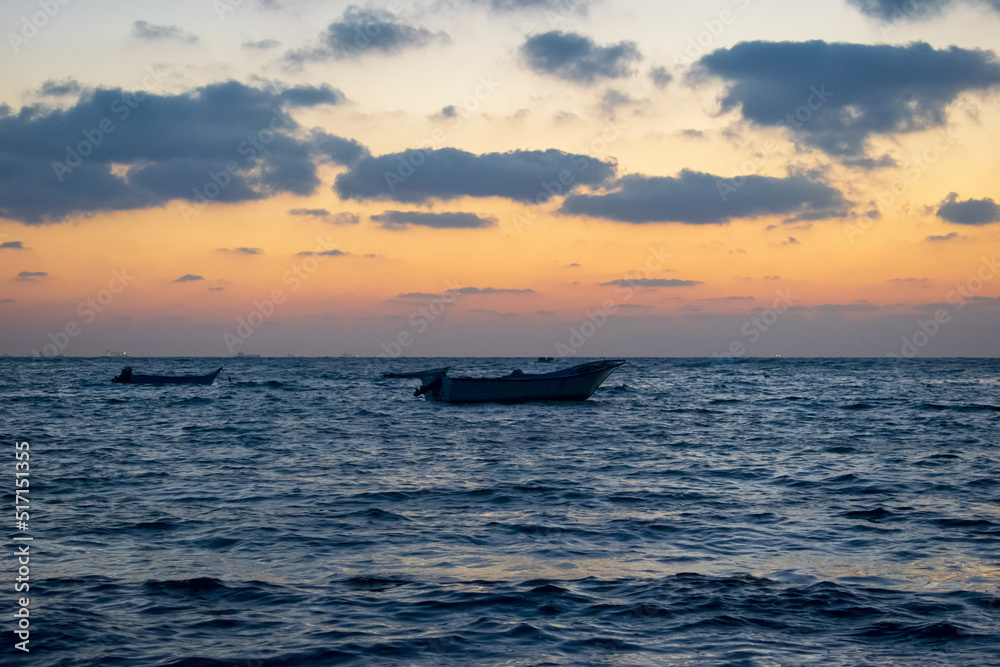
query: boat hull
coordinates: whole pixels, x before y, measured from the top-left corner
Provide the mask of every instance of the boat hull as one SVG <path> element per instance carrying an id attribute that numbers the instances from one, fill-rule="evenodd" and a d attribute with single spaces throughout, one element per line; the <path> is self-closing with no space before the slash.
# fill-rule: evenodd
<path id="1" fill-rule="evenodd" d="M 180 384 L 211 385 L 224 368 L 221 367 L 212 373 L 200 376 L 167 376 L 147 375 L 131 374 L 128 379 L 120 379 L 116 378 L 115 382 L 126 384 L 153 384 L 157 385 L 172 384 Z"/>
<path id="2" fill-rule="evenodd" d="M 606 362 L 596 362 L 571 369 L 546 374 L 511 376 L 500 378 L 455 378 L 440 376 L 440 384 L 423 393 L 429 401 L 457 404 L 480 403 L 517 403 L 543 401 L 586 401 L 612 372 L 626 362 L 622 361 Z"/>

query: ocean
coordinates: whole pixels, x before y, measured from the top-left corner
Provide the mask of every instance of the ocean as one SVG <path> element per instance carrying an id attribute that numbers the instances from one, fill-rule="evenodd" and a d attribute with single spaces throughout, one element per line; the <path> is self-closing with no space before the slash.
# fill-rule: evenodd
<path id="1" fill-rule="evenodd" d="M 449 406 L 412 397 L 417 380 L 382 379 L 381 373 L 450 365 L 455 375 L 551 371 L 568 364 L 506 359 L 243 358 L 128 359 L 137 374 L 199 374 L 226 367 L 213 387 L 112 385 L 125 360 L 112 358 L 0 359 L 0 469 L 7 537 L 1 564 L 3 665 L 282 666 L 311 665 L 1000 665 L 1000 359 L 631 359 L 584 403 Z M 16 525 L 15 504 L 30 501 L 30 518 Z M 16 468 L 21 451 L 30 452 L 30 467 Z M 29 494 L 16 494 L 19 479 L 30 479 Z"/>

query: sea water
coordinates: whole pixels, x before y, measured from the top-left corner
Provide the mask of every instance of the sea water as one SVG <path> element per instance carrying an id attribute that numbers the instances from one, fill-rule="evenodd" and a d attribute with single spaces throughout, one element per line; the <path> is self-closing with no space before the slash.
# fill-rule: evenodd
<path id="1" fill-rule="evenodd" d="M 586 403 L 450 406 L 412 397 L 417 380 L 384 380 L 381 373 L 451 365 L 453 374 L 487 375 L 554 370 L 571 362 L 540 363 L 532 359 L 379 359 L 343 358 L 130 359 L 136 374 L 201 374 L 226 366 L 213 387 L 112 385 L 122 359 L 30 359 L 0 358 L 0 466 L 6 546 L 0 564 L 0 663 L 15 665 L 682 665 L 1000 665 L 1000 360 L 742 359 L 630 359 Z M 28 653 L 15 648 L 22 597 L 29 597 Z M 15 592 L 19 548 L 30 551 L 28 592 Z M 30 447 L 30 468 L 16 468 L 17 442 Z M 30 520 L 15 524 L 15 504 L 30 499 Z M 27 477 L 31 494 L 16 494 L 16 480 Z"/>

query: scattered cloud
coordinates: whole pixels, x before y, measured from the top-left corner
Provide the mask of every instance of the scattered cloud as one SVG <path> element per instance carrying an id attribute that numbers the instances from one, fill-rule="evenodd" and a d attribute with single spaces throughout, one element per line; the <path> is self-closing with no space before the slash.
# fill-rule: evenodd
<path id="1" fill-rule="evenodd" d="M 39 92 L 42 96 L 57 97 L 79 94 L 82 89 L 81 85 L 75 80 L 70 77 L 62 81 L 49 80 L 44 82 L 41 87 Z"/>
<path id="2" fill-rule="evenodd" d="M 580 34 L 551 31 L 530 36 L 521 47 L 520 53 L 527 66 L 536 73 L 547 74 L 574 83 L 591 84 L 600 79 L 618 79 L 632 76 L 631 64 L 643 59 L 635 42 L 624 41 L 608 46 L 601 46 L 588 37 Z"/>
<path id="3" fill-rule="evenodd" d="M 656 87 L 661 89 L 666 88 L 673 79 L 673 75 L 668 71 L 666 67 L 660 66 L 656 66 L 650 70 L 649 75 L 651 80 Z"/>
<path id="4" fill-rule="evenodd" d="M 340 19 L 331 23 L 321 35 L 319 46 L 290 51 L 284 57 L 291 66 L 299 66 L 307 62 L 353 59 L 372 54 L 395 55 L 409 49 L 417 48 L 436 43 L 446 43 L 450 41 L 448 35 L 442 32 L 433 32 L 425 28 L 412 26 L 399 20 L 391 12 L 349 5 Z"/>
<path id="5" fill-rule="evenodd" d="M 963 93 L 1000 87 L 1000 64 L 993 52 L 958 48 L 936 49 L 925 43 L 912 43 L 905 46 L 816 42 L 745 42 L 704 55 L 695 66 L 695 80 L 709 75 L 723 79 L 728 85 L 721 99 L 721 111 L 738 110 L 744 119 L 765 127 L 785 127 L 798 139 L 831 155 L 848 158 L 864 157 L 870 135 L 915 132 L 944 126 L 947 106 Z"/>
<path id="6" fill-rule="evenodd" d="M 629 175 L 619 179 L 612 190 L 596 194 L 573 194 L 566 198 L 559 210 L 563 214 L 582 215 L 638 224 L 653 222 L 678 222 L 686 224 L 724 224 L 732 220 L 771 215 L 789 215 L 800 221 L 839 217 L 847 213 L 848 203 L 837 189 L 799 175 L 782 178 L 751 175 L 736 181 L 705 173 L 685 170 L 675 177 L 654 177 L 639 175 Z"/>
<path id="7" fill-rule="evenodd" d="M 330 257 L 347 256 L 349 253 L 336 249 L 331 249 L 324 251 L 302 251 L 295 254 L 298 256 L 307 256 Z"/>
<path id="8" fill-rule="evenodd" d="M 355 225 L 360 223 L 360 217 L 357 213 L 345 212 L 332 213 L 324 208 L 311 209 L 305 208 L 297 208 L 287 211 L 290 215 L 302 217 L 310 217 L 318 219 L 328 224 L 340 226 Z"/>
<path id="9" fill-rule="evenodd" d="M 180 283 L 196 281 L 201 281 L 205 279 L 201 275 L 191 274 L 185 274 L 171 282 Z"/>
<path id="10" fill-rule="evenodd" d="M 970 199 L 958 202 L 958 195 L 952 192 L 942 201 L 937 211 L 937 216 L 950 223 L 968 225 L 984 225 L 1000 221 L 1000 206 L 995 203 L 992 198 L 977 199 Z"/>
<path id="11" fill-rule="evenodd" d="M 959 237 L 958 233 L 952 232 L 945 235 L 933 235 L 926 237 L 925 241 L 936 242 L 950 241 Z"/>
<path id="12" fill-rule="evenodd" d="M 242 49 L 253 50 L 258 50 L 262 51 L 276 48 L 282 44 L 278 41 L 273 39 L 263 39 L 261 40 L 245 40 L 241 45 Z"/>
<path id="13" fill-rule="evenodd" d="M 0 243 L 0 249 L 15 249 L 19 250 L 22 249 L 26 249 L 22 241 L 10 241 L 8 242 Z"/>
<path id="14" fill-rule="evenodd" d="M 136 20 L 133 25 L 133 36 L 140 39 L 153 41 L 160 40 L 172 40 L 190 44 L 198 43 L 199 39 L 198 36 L 188 32 L 177 26 L 155 25 L 142 20 Z"/>
<path id="15" fill-rule="evenodd" d="M 589 5 L 589 0 L 574 0 L 570 3 L 565 0 L 468 0 L 472 4 L 487 7 L 491 10 L 500 13 L 518 13 L 528 10 L 541 10 L 556 12 L 564 17 L 570 9 L 585 13 Z"/>
<path id="16" fill-rule="evenodd" d="M 437 298 L 446 294 L 475 295 L 518 294 L 532 294 L 537 293 L 532 289 L 502 288 L 486 287 L 482 288 L 476 287 L 463 287 L 459 288 L 446 290 L 440 293 L 435 293 L 415 292 L 399 294 L 396 299 L 416 299 L 421 300 Z"/>
<path id="17" fill-rule="evenodd" d="M 600 108 L 603 114 L 613 118 L 618 108 L 634 104 L 637 102 L 631 96 L 618 90 L 610 89 L 601 96 Z"/>
<path id="18" fill-rule="evenodd" d="M 38 279 L 47 277 L 49 274 L 43 271 L 20 271 L 15 279 L 15 280 L 25 282 L 32 282 L 38 280 Z"/>
<path id="19" fill-rule="evenodd" d="M 258 200 L 282 193 L 310 196 L 320 184 L 316 162 L 346 163 L 368 153 L 361 145 L 323 132 L 305 133 L 282 108 L 339 103 L 344 97 L 330 87 L 301 87 L 273 90 L 249 87 L 234 80 L 201 87 L 175 96 L 103 88 L 85 92 L 72 107 L 64 109 L 27 108 L 0 119 L 0 216 L 29 224 L 61 221 L 71 216 L 106 211 L 130 210 L 161 206 L 173 200 L 231 202 Z"/>
<path id="20" fill-rule="evenodd" d="M 463 212 L 449 212 L 433 213 L 390 210 L 381 214 L 371 215 L 370 219 L 378 224 L 384 229 L 396 231 L 403 230 L 415 225 L 440 229 L 458 229 L 474 229 L 496 227 L 498 220 L 494 217 L 483 217 L 473 213 Z"/>
<path id="21" fill-rule="evenodd" d="M 687 287 L 702 284 L 703 281 L 676 279 L 646 278 L 633 278 L 629 279 L 618 279 L 600 284 L 604 286 L 643 287 L 653 288 L 664 287 Z"/>
<path id="22" fill-rule="evenodd" d="M 238 255 L 250 256 L 263 254 L 263 250 L 261 248 L 253 247 L 238 247 L 234 248 L 221 248 L 217 250 L 220 252 Z"/>
<path id="23" fill-rule="evenodd" d="M 790 236 L 784 241 L 782 241 L 782 245 L 796 245 L 800 244 L 800 242 L 797 238 Z"/>
<path id="24" fill-rule="evenodd" d="M 615 163 L 555 150 L 476 154 L 454 148 L 436 149 L 423 149 L 363 158 L 348 171 L 336 176 L 334 189 L 341 199 L 367 200 L 374 199 L 413 203 L 423 203 L 433 199 L 448 200 L 460 197 L 501 197 L 517 201 L 541 202 L 570 191 L 581 185 L 592 185 L 604 182 L 614 174 Z"/>

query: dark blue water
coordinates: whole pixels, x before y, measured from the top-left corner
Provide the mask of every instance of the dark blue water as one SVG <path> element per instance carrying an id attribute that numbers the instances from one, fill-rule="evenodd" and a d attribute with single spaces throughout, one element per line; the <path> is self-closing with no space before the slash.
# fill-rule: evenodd
<path id="1" fill-rule="evenodd" d="M 384 380 L 380 373 L 448 364 L 470 374 L 554 369 L 530 360 L 242 359 L 131 359 L 136 373 L 205 373 L 225 363 L 222 380 L 211 387 L 122 386 L 109 383 L 123 363 L 115 359 L 0 360 L 0 479 L 5 499 L 1 662 L 14 665 L 954 665 L 1000 665 L 1000 360 L 745 360 L 727 365 L 704 360 L 636 359 L 615 373 L 587 403 L 447 406 L 411 397 L 416 380 Z M 13 535 L 32 536 L 30 653 L 14 651 Z M 28 532 L 14 530 L 14 440 L 31 442 L 31 518 Z"/>

